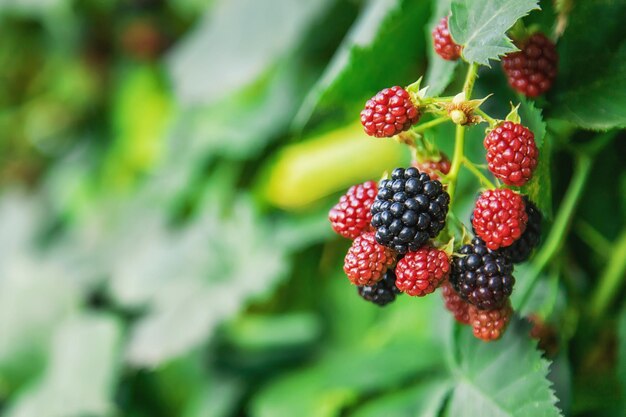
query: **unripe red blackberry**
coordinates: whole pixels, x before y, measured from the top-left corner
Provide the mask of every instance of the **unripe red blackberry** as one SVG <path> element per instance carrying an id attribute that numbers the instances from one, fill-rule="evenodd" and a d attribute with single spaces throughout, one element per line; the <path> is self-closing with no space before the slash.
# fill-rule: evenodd
<path id="1" fill-rule="evenodd" d="M 446 307 L 453 315 L 458 322 L 464 324 L 470 324 L 469 309 L 470 304 L 461 298 L 461 297 L 454 289 L 450 283 L 447 281 L 441 285 L 443 299 Z"/>
<path id="2" fill-rule="evenodd" d="M 412 101 L 409 92 L 398 86 L 384 89 L 367 101 L 364 109 L 360 114 L 360 119 L 366 133 L 371 136 L 380 137 L 391 137 L 403 131 L 407 130 L 420 119 L 420 110 Z"/>
<path id="3" fill-rule="evenodd" d="M 484 191 L 477 199 L 471 220 L 473 228 L 477 236 L 481 238 L 489 249 L 494 250 L 512 245 L 515 241 L 519 239 L 525 230 L 528 219 L 524 201 L 520 194 L 516 193 L 509 189 L 495 189 Z"/>
<path id="4" fill-rule="evenodd" d="M 484 146 L 487 151 L 486 157 L 489 169 L 494 175 L 508 185 L 518 186 L 522 186 L 530 180 L 537 165 L 539 152 L 536 145 L 533 132 L 521 124 L 505 121 L 492 130 L 484 139 Z"/>
<path id="5" fill-rule="evenodd" d="M 513 312 L 510 302 L 508 299 L 504 306 L 498 309 L 490 310 L 481 310 L 474 306 L 470 306 L 469 309 L 470 323 L 473 329 L 474 336 L 485 341 L 491 341 L 499 339 L 506 329 Z"/>
<path id="6" fill-rule="evenodd" d="M 534 203 L 532 203 L 526 196 L 522 196 L 524 201 L 528 218 L 526 229 L 519 239 L 515 241 L 512 245 L 504 248 L 500 248 L 498 251 L 506 256 L 514 263 L 519 263 L 524 262 L 529 259 L 532 252 L 539 244 L 541 237 L 541 229 L 542 217 L 541 213 Z"/>
<path id="7" fill-rule="evenodd" d="M 358 294 L 364 299 L 382 307 L 394 301 L 397 295 L 401 294 L 401 291 L 395 286 L 396 276 L 393 269 L 388 269 L 381 280 L 370 286 L 357 286 Z"/>
<path id="8" fill-rule="evenodd" d="M 458 256 L 453 256 L 449 281 L 455 290 L 462 298 L 480 309 L 490 310 L 502 307 L 512 292 L 515 281 L 513 274 L 513 265 L 507 257 L 497 252 L 490 251 L 480 239 L 474 238 L 470 244 L 462 246 Z"/>
<path id="9" fill-rule="evenodd" d="M 450 268 L 448 256 L 445 252 L 431 247 L 425 247 L 414 252 L 409 252 L 396 264 L 396 286 L 403 292 L 412 296 L 424 296 L 433 292 L 448 275 Z"/>
<path id="10" fill-rule="evenodd" d="M 339 201 L 329 212 L 329 220 L 334 231 L 345 238 L 354 239 L 365 232 L 373 230 L 370 224 L 371 220 L 371 206 L 377 194 L 377 184 L 373 181 L 367 181 L 367 182 L 353 186 L 341 197 Z"/>
<path id="11" fill-rule="evenodd" d="M 510 53 L 503 57 L 502 62 L 503 69 L 506 74 L 509 84 L 513 89 L 530 97 L 535 97 L 544 93 L 550 89 L 556 77 L 558 68 L 558 55 L 554 43 L 542 33 L 535 33 L 525 40 L 515 43 L 521 51 Z"/>
<path id="12" fill-rule="evenodd" d="M 445 154 L 441 153 L 439 161 L 430 160 L 426 160 L 421 162 L 415 161 L 412 162 L 412 166 L 416 168 L 421 172 L 427 173 L 432 180 L 440 180 L 439 173 L 443 174 L 445 175 L 449 173 L 451 167 L 451 163 Z"/>
<path id="13" fill-rule="evenodd" d="M 448 26 L 448 17 L 443 17 L 440 21 L 437 26 L 433 29 L 432 34 L 434 48 L 437 54 L 444 59 L 452 61 L 459 59 L 461 54 L 461 46 L 454 42 L 450 34 Z"/>
<path id="14" fill-rule="evenodd" d="M 395 254 L 389 249 L 377 243 L 374 236 L 374 232 L 368 232 L 357 237 L 353 242 L 344 260 L 344 271 L 352 283 L 359 286 L 372 285 L 381 280 L 387 269 L 395 263 Z"/>
<path id="15" fill-rule="evenodd" d="M 450 198 L 439 181 L 430 179 L 429 175 L 419 172 L 414 166 L 406 169 L 398 168 L 393 171 L 390 179 L 380 180 L 378 194 L 372 206 L 372 225 L 376 230 L 376 240 L 381 244 L 391 248 L 396 252 L 402 254 L 420 249 L 430 238 L 435 238 L 444 227 L 449 204 Z"/>

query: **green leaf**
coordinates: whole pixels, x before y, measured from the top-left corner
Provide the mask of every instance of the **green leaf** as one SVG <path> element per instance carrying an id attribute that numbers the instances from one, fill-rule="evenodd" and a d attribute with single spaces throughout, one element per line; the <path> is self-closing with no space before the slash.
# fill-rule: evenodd
<path id="1" fill-rule="evenodd" d="M 448 412 L 449 416 L 516 417 L 556 417 L 562 415 L 555 404 L 557 400 L 546 377 L 549 369 L 549 364 L 536 349 L 536 342 L 532 341 L 528 334 L 529 328 L 515 318 L 500 341 L 486 343 L 474 337 L 469 327 L 462 327 L 457 343 L 459 354 L 452 370 L 458 382 L 451 397 Z"/>
<path id="2" fill-rule="evenodd" d="M 59 324 L 78 309 L 80 298 L 77 284 L 69 279 L 75 270 L 64 269 L 57 258 L 52 259 L 35 249 L 36 234 L 43 225 L 42 221 L 44 214 L 42 201 L 22 193 L 13 191 L 2 194 L 0 201 L 0 229 L 4 231 L 0 236 L 0 326 L 2 337 L 0 341 L 0 385 L 2 389 L 11 391 L 18 388 L 33 377 L 45 363 L 46 348 Z"/>
<path id="3" fill-rule="evenodd" d="M 133 257 L 116 260 L 115 253 L 109 261 L 113 267 L 111 282 L 111 291 L 116 300 L 127 307 L 146 306 L 148 313 L 138 320 L 131 331 L 126 356 L 131 363 L 142 366 L 153 366 L 178 357 L 207 342 L 218 324 L 239 311 L 249 298 L 267 293 L 275 282 L 286 273 L 285 254 L 286 248 L 276 245 L 269 229 L 256 215 L 248 200 L 240 199 L 230 207 L 231 214 L 224 219 L 213 199 L 209 199 L 199 211 L 203 214 L 192 220 L 183 230 L 173 231 L 159 220 L 146 224 L 130 213 L 129 223 L 134 221 L 136 226 L 129 226 L 125 232 L 130 238 L 121 237 L 121 241 L 107 243 L 118 247 L 121 252 L 133 248 Z M 241 257 L 231 255 L 240 252 Z"/>
<path id="4" fill-rule="evenodd" d="M 585 71 L 592 72 L 597 78 L 584 82 L 579 82 L 570 86 L 566 91 L 562 91 L 557 97 L 554 113 L 554 117 L 563 118 L 584 129 L 597 130 L 608 130 L 614 128 L 626 128 L 626 115 L 623 110 L 626 105 L 626 42 L 624 42 L 610 59 L 606 60 L 604 65 L 600 67 L 595 66 L 595 57 L 591 58 L 585 66 Z"/>
<path id="5" fill-rule="evenodd" d="M 459 61 L 449 61 L 442 58 L 436 53 L 433 46 L 431 33 L 434 28 L 439 22 L 441 18 L 450 14 L 450 0 L 433 0 L 435 10 L 427 26 L 425 35 L 426 43 L 429 47 L 427 48 L 428 58 L 428 67 L 423 85 L 429 87 L 427 94 L 432 97 L 440 95 L 452 80 L 454 73 Z"/>
<path id="6" fill-rule="evenodd" d="M 527 195 L 537 206 L 546 218 L 552 218 L 552 193 L 550 168 L 552 147 L 552 140 L 550 136 L 546 136 L 546 124 L 543 120 L 541 109 L 536 108 L 534 103 L 522 97 L 519 109 L 519 114 L 523 125 L 527 127 L 534 133 L 537 146 L 539 150 L 539 156 L 538 165 L 530 181 L 521 188 L 522 193 Z"/>
<path id="7" fill-rule="evenodd" d="M 463 46 L 462 57 L 469 62 L 489 66 L 489 59 L 498 60 L 500 56 L 518 50 L 506 35 L 506 31 L 518 20 L 533 10 L 539 9 L 538 0 L 453 0 L 451 5 L 452 15 L 449 19 L 449 27 L 451 35 L 455 42 Z"/>
<path id="8" fill-rule="evenodd" d="M 43 416 L 55 417 L 110 416 L 114 409 L 113 400 L 119 367 L 119 349 L 121 344 L 122 328 L 118 321 L 110 317 L 85 315 L 72 318 L 64 322 L 55 334 L 51 349 L 47 368 L 39 381 L 29 389 L 21 393 L 5 415 L 9 417 L 20 417 Z"/>
<path id="9" fill-rule="evenodd" d="M 415 386 L 396 393 L 389 394 L 365 403 L 363 407 L 358 408 L 354 414 L 350 414 L 351 417 L 378 417 L 382 416 L 405 417 L 437 417 L 451 388 L 451 382 L 429 378 L 429 379 Z"/>
<path id="10" fill-rule="evenodd" d="M 320 118 L 329 117 L 345 120 L 357 120 L 358 114 L 355 109 L 363 105 L 364 101 L 384 87 L 409 84 L 417 78 L 419 64 L 425 45 L 423 41 L 422 29 L 428 16 L 428 2 L 407 0 L 370 0 L 317 83 L 307 96 L 296 117 L 295 126 L 302 129 L 314 115 Z"/>
<path id="11" fill-rule="evenodd" d="M 328 290 L 323 293 L 327 304 L 334 317 L 341 317 L 341 320 L 331 319 L 328 330 L 327 350 L 316 362 L 305 368 L 279 377 L 259 393 L 252 401 L 252 415 L 256 417 L 273 416 L 336 416 L 345 408 L 360 402 L 359 398 L 366 398 L 409 380 L 414 381 L 422 372 L 430 378 L 435 378 L 439 372 L 444 370 L 443 357 L 443 339 L 446 329 L 441 324 L 441 318 L 448 314 L 444 309 L 439 297 L 428 297 L 418 300 L 408 297 L 399 296 L 393 304 L 383 309 L 354 296 L 355 290 L 343 273 L 332 277 Z"/>
<path id="12" fill-rule="evenodd" d="M 168 57 L 168 68 L 172 78 L 175 91 L 180 101 L 185 104 L 195 103 L 210 104 L 224 97 L 229 93 L 255 81 L 270 68 L 278 58 L 285 56 L 297 46 L 310 27 L 326 8 L 330 4 L 330 0 L 312 0 L 304 3 L 298 0 L 276 0 L 269 9 L 265 3 L 254 0 L 233 0 L 224 2 L 218 2 L 193 31 L 185 38 L 177 42 Z"/>
<path id="13" fill-rule="evenodd" d="M 626 1 L 576 2 L 569 16 L 568 26 L 558 44 L 560 57 L 559 72 L 553 94 L 554 116 L 565 119 L 584 129 L 603 130 L 626 126 L 626 115 L 623 110 L 626 105 L 626 42 L 623 35 L 623 22 L 626 18 Z"/>
<path id="14" fill-rule="evenodd" d="M 520 106 L 518 110 L 521 120 L 521 124 L 525 126 L 533 132 L 537 146 L 541 151 L 546 131 L 546 123 L 544 122 L 541 109 L 536 107 L 534 103 L 525 98 L 521 97 Z"/>
<path id="15" fill-rule="evenodd" d="M 253 399 L 251 409 L 251 416 L 258 417 L 289 416 L 310 417 L 329 417 L 339 415 L 339 411 L 346 406 L 356 403 L 360 395 L 364 395 L 397 384 L 421 371 L 432 369 L 441 363 L 441 349 L 437 344 L 425 342 L 419 345 L 394 342 L 388 344 L 361 348 L 354 346 L 329 353 L 313 366 L 287 375 L 270 384 Z"/>

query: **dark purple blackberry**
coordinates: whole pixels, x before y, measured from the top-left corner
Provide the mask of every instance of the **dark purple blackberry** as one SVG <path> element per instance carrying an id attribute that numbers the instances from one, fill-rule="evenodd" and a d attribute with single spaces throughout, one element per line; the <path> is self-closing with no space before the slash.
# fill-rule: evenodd
<path id="1" fill-rule="evenodd" d="M 514 263 L 520 263 L 529 259 L 532 252 L 539 244 L 541 237 L 541 229 L 542 217 L 541 213 L 534 203 L 532 203 L 525 195 L 523 197 L 528 217 L 528 221 L 524 232 L 518 240 L 514 242 L 511 246 L 500 249 L 497 251 L 507 256 Z"/>
<path id="2" fill-rule="evenodd" d="M 384 306 L 389 303 L 395 300 L 396 296 L 402 292 L 395 286 L 396 276 L 393 269 L 388 269 L 385 274 L 382 280 L 371 286 L 358 286 L 358 294 L 364 299 L 380 306 Z"/>
<path id="3" fill-rule="evenodd" d="M 450 201 L 450 197 L 438 180 L 432 180 L 426 173 L 420 173 L 414 166 L 406 169 L 397 168 L 393 171 L 390 179 L 380 180 L 377 197 L 371 207 L 372 219 L 371 224 L 376 230 L 376 241 L 380 244 L 388 247 L 401 254 L 411 251 L 416 251 L 426 243 L 430 238 L 434 238 L 444 227 Z"/>
<path id="4" fill-rule="evenodd" d="M 489 250 L 483 241 L 478 238 L 474 238 L 471 243 L 462 247 L 459 251 L 460 255 L 453 256 L 452 266 L 449 281 L 460 296 L 467 301 L 480 309 L 489 310 L 501 308 L 511 294 L 515 281 L 513 274 L 513 265 L 509 258 L 498 252 Z"/>

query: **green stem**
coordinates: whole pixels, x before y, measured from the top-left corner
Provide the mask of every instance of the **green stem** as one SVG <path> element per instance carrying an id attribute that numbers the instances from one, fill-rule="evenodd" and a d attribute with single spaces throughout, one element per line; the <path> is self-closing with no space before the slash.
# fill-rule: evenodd
<path id="1" fill-rule="evenodd" d="M 465 93 L 465 99 L 468 100 L 470 99 L 471 95 L 477 75 L 478 65 L 479 64 L 473 63 L 469 66 L 463 88 L 463 92 Z"/>
<path id="2" fill-rule="evenodd" d="M 455 136 L 455 147 L 450 172 L 446 177 L 448 181 L 448 192 L 450 196 L 450 207 L 452 207 L 452 203 L 454 199 L 459 171 L 464 158 L 465 127 L 461 125 L 456 125 Z M 477 73 L 478 65 L 474 63 L 469 66 L 463 89 L 466 101 L 470 99 Z"/>
<path id="3" fill-rule="evenodd" d="M 474 112 L 482 117 L 487 121 L 490 126 L 490 127 L 494 127 L 497 123 L 498 121 L 495 119 L 491 117 L 482 110 L 479 108 L 478 108 L 474 110 Z"/>
<path id="4" fill-rule="evenodd" d="M 456 125 L 455 140 L 455 145 L 453 157 L 450 170 L 447 176 L 448 182 L 448 192 L 450 196 L 450 207 L 454 199 L 459 171 L 464 157 L 465 128 L 463 125 Z"/>
<path id="5" fill-rule="evenodd" d="M 420 133 L 433 127 L 445 122 L 450 119 L 447 117 L 440 117 L 434 119 L 430 121 L 419 125 L 413 128 L 412 127 L 412 131 L 416 133 Z"/>
<path id="6" fill-rule="evenodd" d="M 528 300 L 534 286 L 541 273 L 561 247 L 568 229 L 576 207 L 584 189 L 587 180 L 591 171 L 592 161 L 588 155 L 579 155 L 576 162 L 576 166 L 574 174 L 558 212 L 551 230 L 545 242 L 532 264 L 530 274 L 525 278 L 528 282 L 525 292 L 521 295 L 520 299 L 519 310 L 523 309 Z"/>
<path id="7" fill-rule="evenodd" d="M 574 229 L 578 235 L 583 241 L 588 246 L 604 259 L 608 258 L 612 251 L 612 243 L 607 239 L 587 222 L 582 220 L 577 221 Z"/>
<path id="8" fill-rule="evenodd" d="M 469 171 L 473 173 L 476 178 L 485 186 L 490 189 L 496 188 L 493 182 L 488 179 L 472 162 L 467 159 L 469 158 L 463 158 L 463 164 Z"/>
<path id="9" fill-rule="evenodd" d="M 591 304 L 591 315 L 595 318 L 601 318 L 619 291 L 621 286 L 626 278 L 626 229 L 624 229 L 612 247 L 610 260 L 600 278 L 599 284 L 594 293 Z"/>

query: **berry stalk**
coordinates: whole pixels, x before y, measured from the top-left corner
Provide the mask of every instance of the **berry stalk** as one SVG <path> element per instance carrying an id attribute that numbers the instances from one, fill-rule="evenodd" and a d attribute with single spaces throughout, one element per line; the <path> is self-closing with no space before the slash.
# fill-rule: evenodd
<path id="1" fill-rule="evenodd" d="M 447 176 L 448 184 L 448 192 L 451 200 L 450 205 L 452 205 L 456 189 L 456 185 L 459 171 L 464 159 L 465 127 L 459 124 L 456 126 L 455 137 L 455 147 L 450 172 Z M 466 100 L 470 99 L 477 74 L 478 66 L 476 63 L 472 63 L 468 68 L 468 70 L 464 84 L 463 90 Z"/>
<path id="2" fill-rule="evenodd" d="M 413 128 L 412 127 L 412 132 L 417 133 L 421 133 L 433 127 L 443 123 L 449 120 L 449 118 L 447 117 L 440 117 L 419 125 Z"/>
<path id="3" fill-rule="evenodd" d="M 488 179 L 476 166 L 475 164 L 470 161 L 466 156 L 463 160 L 463 164 L 481 183 L 481 184 L 489 189 L 495 189 L 496 187 L 493 182 Z"/>
<path id="4" fill-rule="evenodd" d="M 603 317 L 604 313 L 615 297 L 618 293 L 621 285 L 626 276 L 626 229 L 624 229 L 612 247 L 612 255 L 606 268 L 603 272 L 598 285 L 592 298 L 591 307 L 591 314 L 593 318 L 599 318 Z"/>

